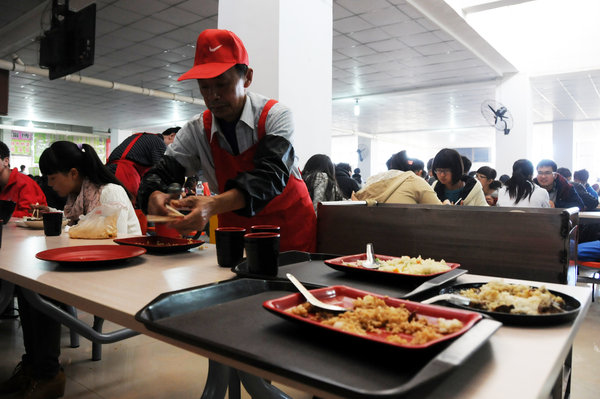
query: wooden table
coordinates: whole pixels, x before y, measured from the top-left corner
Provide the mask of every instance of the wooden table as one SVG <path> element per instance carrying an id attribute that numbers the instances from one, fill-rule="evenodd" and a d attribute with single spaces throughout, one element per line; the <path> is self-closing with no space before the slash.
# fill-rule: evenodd
<path id="1" fill-rule="evenodd" d="M 235 277 L 231 270 L 217 267 L 214 246 L 209 245 L 183 253 L 164 256 L 147 254 L 125 266 L 86 271 L 80 267 L 76 272 L 35 258 L 36 253 L 45 249 L 78 245 L 112 244 L 112 240 L 71 240 L 66 234 L 56 237 L 45 237 L 42 231 L 20 228 L 11 222 L 4 226 L 2 246 L 0 250 L 0 278 L 112 321 L 123 326 L 191 351 L 232 367 L 325 397 L 334 397 L 326 392 L 211 352 L 203 348 L 183 343 L 148 330 L 134 319 L 134 314 L 161 293 L 212 283 Z M 547 397 L 558 390 L 556 383 L 571 349 L 574 338 L 589 307 L 591 294 L 589 289 L 565 285 L 545 284 L 550 288 L 570 295 L 581 301 L 582 309 L 575 321 L 571 324 L 540 328 L 503 327 L 465 364 L 441 380 L 429 396 L 437 398 L 530 398 Z M 487 281 L 489 277 L 466 274 L 458 279 L 459 283 Z"/>

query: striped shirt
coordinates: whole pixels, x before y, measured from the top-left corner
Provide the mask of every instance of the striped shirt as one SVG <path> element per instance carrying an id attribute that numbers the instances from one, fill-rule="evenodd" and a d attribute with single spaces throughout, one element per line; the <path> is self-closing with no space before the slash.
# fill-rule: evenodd
<path id="1" fill-rule="evenodd" d="M 126 159 L 144 166 L 155 166 L 162 157 L 167 147 L 163 139 L 161 134 L 143 133 L 127 154 L 125 158 Z M 111 153 L 108 160 L 109 163 L 120 159 L 127 146 L 137 137 L 137 134 L 132 134 L 116 147 Z"/>

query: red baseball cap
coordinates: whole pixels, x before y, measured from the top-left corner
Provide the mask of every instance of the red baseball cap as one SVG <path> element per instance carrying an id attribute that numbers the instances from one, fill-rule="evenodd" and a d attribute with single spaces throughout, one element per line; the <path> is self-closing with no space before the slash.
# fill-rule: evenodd
<path id="1" fill-rule="evenodd" d="M 194 65 L 191 69 L 179 77 L 178 81 L 190 79 L 202 79 L 213 78 L 218 76 L 237 64 L 249 64 L 247 52 L 240 38 L 231 31 L 218 29 L 206 29 L 198 37 L 196 47 L 196 51 Z"/>

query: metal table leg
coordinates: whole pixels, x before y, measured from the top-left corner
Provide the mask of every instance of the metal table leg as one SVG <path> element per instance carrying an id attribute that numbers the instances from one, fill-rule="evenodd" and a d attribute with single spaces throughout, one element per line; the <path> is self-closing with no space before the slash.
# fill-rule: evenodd
<path id="1" fill-rule="evenodd" d="M 126 328 L 107 333 L 103 333 L 96 330 L 57 306 L 42 298 L 39 294 L 21 287 L 21 291 L 24 297 L 31 306 L 44 313 L 68 327 L 93 343 L 103 344 L 112 343 L 138 335 L 139 333 L 130 329 Z M 101 330 L 101 322 L 99 325 Z"/>
<path id="2" fill-rule="evenodd" d="M 207 379 L 205 388 L 200 399 L 220 399 L 224 398 L 226 393 L 228 384 L 230 380 L 231 368 L 215 361 L 209 359 L 209 365 Z"/>
<path id="3" fill-rule="evenodd" d="M 203 399 L 224 398 L 229 386 L 229 399 L 239 399 L 241 395 L 240 381 L 252 398 L 261 399 L 290 399 L 292 398 L 263 379 L 250 374 L 224 365 L 215 361 L 209 359 L 209 366 L 207 379 L 204 391 L 201 397 Z"/>

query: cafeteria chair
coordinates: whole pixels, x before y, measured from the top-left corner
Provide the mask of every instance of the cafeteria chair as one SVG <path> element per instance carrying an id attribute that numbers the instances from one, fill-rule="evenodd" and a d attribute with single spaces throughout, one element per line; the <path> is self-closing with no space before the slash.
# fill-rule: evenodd
<path id="1" fill-rule="evenodd" d="M 589 284 L 592 284 L 592 303 L 595 299 L 594 296 L 596 284 L 600 284 L 600 262 L 590 261 L 577 261 L 577 282 Z M 591 276 L 581 275 L 579 274 L 581 268 L 584 271 L 591 271 L 593 272 Z"/>

